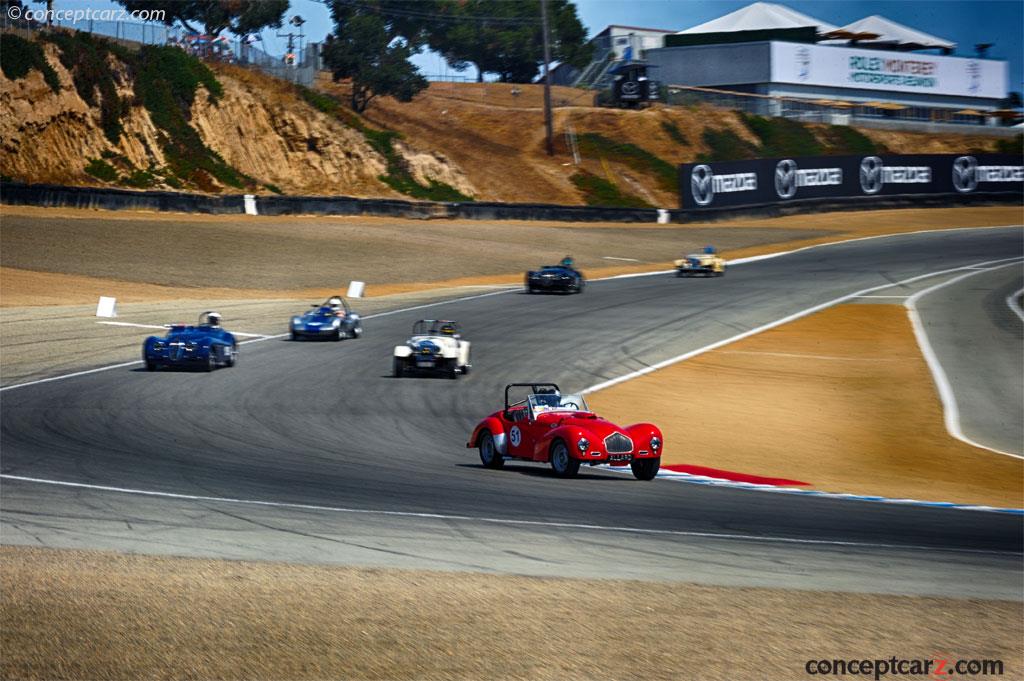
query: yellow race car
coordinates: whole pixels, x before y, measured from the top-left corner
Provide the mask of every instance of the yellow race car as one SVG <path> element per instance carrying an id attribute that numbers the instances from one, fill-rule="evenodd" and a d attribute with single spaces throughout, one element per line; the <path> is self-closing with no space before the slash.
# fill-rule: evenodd
<path id="1" fill-rule="evenodd" d="M 719 256 L 715 248 L 711 246 L 706 246 L 701 253 L 691 254 L 674 262 L 677 277 L 692 276 L 699 274 L 706 276 L 723 276 L 726 269 L 726 261 Z"/>

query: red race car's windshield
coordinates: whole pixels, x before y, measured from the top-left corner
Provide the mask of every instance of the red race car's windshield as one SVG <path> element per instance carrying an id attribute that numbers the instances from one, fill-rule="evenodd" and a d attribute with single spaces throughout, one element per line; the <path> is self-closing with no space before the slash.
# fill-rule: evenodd
<path id="1" fill-rule="evenodd" d="M 550 412 L 566 412 L 589 411 L 588 405 L 581 394 L 562 395 L 551 393 L 549 394 L 532 394 L 528 396 L 527 402 L 533 415 Z"/>

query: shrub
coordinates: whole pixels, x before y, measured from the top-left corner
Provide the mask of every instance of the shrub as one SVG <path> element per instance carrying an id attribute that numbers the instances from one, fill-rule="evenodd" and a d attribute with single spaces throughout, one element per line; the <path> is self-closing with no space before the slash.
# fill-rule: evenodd
<path id="1" fill-rule="evenodd" d="M 189 123 L 188 116 L 199 85 L 206 87 L 213 102 L 223 94 L 222 87 L 206 66 L 180 49 L 163 46 L 142 46 L 136 60 L 135 94 L 149 112 L 154 124 L 161 132 L 159 139 L 171 170 L 175 175 L 204 188 L 213 187 L 208 178 L 211 176 L 223 184 L 240 188 L 252 184 L 252 180 L 228 165 L 219 155 L 204 144 L 195 129 Z"/>
<path id="2" fill-rule="evenodd" d="M 12 33 L 0 33 L 0 68 L 8 79 L 13 80 L 25 77 L 31 69 L 40 70 L 45 82 L 55 94 L 60 91 L 60 82 L 57 73 L 47 61 L 42 47 L 37 43 L 26 40 Z"/>
<path id="3" fill-rule="evenodd" d="M 1013 154 L 1019 156 L 1024 155 L 1024 134 L 1020 134 L 1010 139 L 1001 139 L 997 141 L 996 150 L 999 153 Z"/>
<path id="4" fill-rule="evenodd" d="M 77 93 L 88 105 L 100 107 L 101 126 L 106 137 L 114 144 L 118 143 L 123 130 L 121 120 L 129 105 L 118 97 L 113 74 L 108 59 L 110 42 L 89 33 L 48 32 L 40 34 L 41 38 L 57 45 L 60 54 L 59 59 L 72 76 Z"/>
<path id="5" fill-rule="evenodd" d="M 747 127 L 757 136 L 761 143 L 761 157 L 810 156 L 821 155 L 824 150 L 811 131 L 803 123 L 785 118 L 767 118 L 754 115 L 739 114 Z"/>
<path id="6" fill-rule="evenodd" d="M 335 116 L 340 108 L 339 102 L 331 96 L 301 85 L 297 85 L 296 88 L 301 97 L 308 103 L 323 113 Z"/>
<path id="7" fill-rule="evenodd" d="M 673 141 L 682 146 L 689 146 L 690 142 L 686 136 L 678 127 L 675 123 L 668 121 L 662 121 L 661 125 L 663 129 Z"/>
<path id="8" fill-rule="evenodd" d="M 651 153 L 632 143 L 615 141 L 607 138 L 597 133 L 582 133 L 578 138 L 580 152 L 585 155 L 603 157 L 613 161 L 621 163 L 640 172 L 653 176 L 663 190 L 671 192 L 676 191 L 677 175 L 676 167 Z"/>
<path id="9" fill-rule="evenodd" d="M 638 197 L 622 193 L 617 186 L 605 179 L 581 169 L 569 178 L 583 195 L 585 203 L 590 206 L 637 208 L 652 208 L 651 204 Z"/>
<path id="10" fill-rule="evenodd" d="M 150 188 L 157 184 L 159 180 L 152 172 L 148 170 L 134 169 L 130 174 L 122 179 L 122 184 L 133 187 L 145 189 Z"/>
<path id="11" fill-rule="evenodd" d="M 119 176 L 117 170 L 109 163 L 101 159 L 91 159 L 84 169 L 86 173 L 102 181 L 111 183 L 117 181 Z"/>
<path id="12" fill-rule="evenodd" d="M 724 129 L 715 129 L 707 128 L 702 135 L 702 140 L 709 150 L 699 155 L 697 161 L 704 163 L 739 160 L 746 160 L 756 158 L 761 154 L 754 145 L 739 137 L 731 131 Z"/>
<path id="13" fill-rule="evenodd" d="M 848 126 L 829 125 L 824 132 L 825 142 L 827 149 L 826 153 L 834 155 L 869 155 L 880 153 L 884 151 L 869 138 L 859 131 Z"/>

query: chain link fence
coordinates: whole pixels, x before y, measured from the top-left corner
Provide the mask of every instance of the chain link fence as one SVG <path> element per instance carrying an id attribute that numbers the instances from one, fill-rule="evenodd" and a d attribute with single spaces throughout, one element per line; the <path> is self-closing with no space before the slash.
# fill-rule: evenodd
<path id="1" fill-rule="evenodd" d="M 319 43 L 308 43 L 282 57 L 272 56 L 258 46 L 260 39 L 255 35 L 242 39 L 200 34 L 178 26 L 168 26 L 160 22 L 116 21 L 86 19 L 78 20 L 58 14 L 49 23 L 12 17 L 7 11 L 0 14 L 0 27 L 7 29 L 40 30 L 61 29 L 88 32 L 121 42 L 151 45 L 168 45 L 178 47 L 203 60 L 236 64 L 257 69 L 273 77 L 311 87 L 321 66 Z"/>
<path id="2" fill-rule="evenodd" d="M 1019 113 L 1011 111 L 984 112 L 967 109 L 955 110 L 921 106 L 917 107 L 879 101 L 857 102 L 823 99 L 816 100 L 755 94 L 688 86 L 669 85 L 665 97 L 665 103 L 675 106 L 693 106 L 703 104 L 740 111 L 749 114 L 770 117 L 784 117 L 811 123 L 822 123 L 838 125 L 862 125 L 869 127 L 937 132 L 944 131 L 965 132 L 970 125 L 980 134 L 1002 134 L 1014 131 L 1006 125 L 1019 117 Z"/>

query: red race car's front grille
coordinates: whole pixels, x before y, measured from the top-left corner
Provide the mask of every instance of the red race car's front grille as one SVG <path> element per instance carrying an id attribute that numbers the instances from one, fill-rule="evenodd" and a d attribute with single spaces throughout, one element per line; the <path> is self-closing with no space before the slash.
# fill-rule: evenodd
<path id="1" fill-rule="evenodd" d="M 633 444 L 630 438 L 620 433 L 613 433 L 605 438 L 604 442 L 606 450 L 609 454 L 628 453 L 633 450 Z"/>

